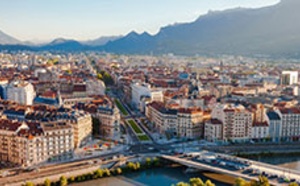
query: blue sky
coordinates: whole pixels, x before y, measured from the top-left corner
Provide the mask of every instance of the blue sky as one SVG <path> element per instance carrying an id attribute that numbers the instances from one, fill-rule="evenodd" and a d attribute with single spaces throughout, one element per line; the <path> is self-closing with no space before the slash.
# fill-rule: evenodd
<path id="1" fill-rule="evenodd" d="M 158 33 L 160 27 L 180 22 L 190 22 L 210 10 L 221 10 L 238 7 L 246 7 L 253 8 L 271 5 L 279 2 L 279 0 L 0 0 L 0 30 L 21 40 L 48 41 L 58 37 L 69 38 L 80 40 L 93 39 L 101 36 L 124 35 L 133 30 L 140 33 L 146 31 L 152 34 Z"/>

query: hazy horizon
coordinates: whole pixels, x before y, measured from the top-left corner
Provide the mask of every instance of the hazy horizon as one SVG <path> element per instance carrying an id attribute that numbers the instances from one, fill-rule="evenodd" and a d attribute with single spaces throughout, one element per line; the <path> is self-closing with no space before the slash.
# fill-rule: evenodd
<path id="1" fill-rule="evenodd" d="M 89 0 L 85 1 L 79 0 L 68 0 L 62 1 L 54 0 L 50 1 L 26 0 L 18 0 L 10 1 L 0 0 L 0 30 L 22 41 L 47 42 L 57 38 L 75 39 L 80 41 L 94 39 L 103 36 L 110 36 L 125 35 L 131 31 L 135 31 L 139 33 L 146 32 L 153 34 L 157 33 L 161 27 L 176 23 L 186 22 L 190 22 L 211 10 L 222 10 L 239 7 L 252 8 L 256 8 L 276 4 L 280 0 L 266 0 L 263 2 L 260 0 L 246 0 L 242 2 L 235 0 L 229 0 L 225 2 L 222 0 L 216 0 L 212 3 L 211 0 L 192 0 L 188 2 L 181 0 L 165 0 L 163 3 L 156 0 L 149 2 L 142 2 L 138 0 L 129 0 L 125 3 L 118 0 L 114 0 L 108 1 L 104 0 L 96 1 Z"/>

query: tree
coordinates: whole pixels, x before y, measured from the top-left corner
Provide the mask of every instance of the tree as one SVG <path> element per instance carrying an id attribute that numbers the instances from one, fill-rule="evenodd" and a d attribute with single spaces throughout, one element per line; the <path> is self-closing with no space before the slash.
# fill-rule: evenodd
<path id="1" fill-rule="evenodd" d="M 95 175 L 99 178 L 103 177 L 103 170 L 102 169 L 98 169 L 97 171 L 96 169 Z"/>
<path id="2" fill-rule="evenodd" d="M 116 172 L 118 173 L 116 174 L 122 174 L 122 169 L 121 168 L 117 168 Z"/>
<path id="3" fill-rule="evenodd" d="M 268 178 L 267 178 L 264 176 L 259 176 L 259 180 L 258 181 L 254 180 L 252 180 L 249 182 L 248 182 L 241 178 L 237 178 L 235 181 L 235 182 L 234 186 L 270 186 Z"/>
<path id="4" fill-rule="evenodd" d="M 253 180 L 252 179 L 249 183 L 250 186 L 258 186 L 259 183 L 257 181 Z"/>
<path id="5" fill-rule="evenodd" d="M 73 175 L 70 179 L 71 182 L 74 182 L 75 181 L 75 177 Z"/>
<path id="6" fill-rule="evenodd" d="M 204 186 L 204 185 L 203 181 L 199 178 L 191 178 L 190 181 L 190 185 L 193 186 Z"/>
<path id="7" fill-rule="evenodd" d="M 101 73 L 103 78 L 102 78 L 105 84 L 108 85 L 113 85 L 114 83 L 114 82 L 111 76 L 108 72 L 102 70 L 100 73 Z"/>
<path id="8" fill-rule="evenodd" d="M 214 184 L 209 180 L 208 179 L 205 183 L 205 186 L 215 186 L 215 184 Z"/>
<path id="9" fill-rule="evenodd" d="M 234 186 L 250 186 L 250 183 L 241 178 L 237 178 L 236 180 L 235 178 L 235 182 Z"/>
<path id="10" fill-rule="evenodd" d="M 175 185 L 177 186 L 189 186 L 189 184 L 188 183 L 180 182 Z"/>
<path id="11" fill-rule="evenodd" d="M 159 164 L 159 158 L 154 158 L 153 161 L 154 166 L 158 166 Z"/>
<path id="12" fill-rule="evenodd" d="M 34 186 L 34 184 L 33 183 L 28 181 L 28 183 L 27 181 L 25 185 L 28 186 Z"/>
<path id="13" fill-rule="evenodd" d="M 101 135 L 100 134 L 100 120 L 98 118 L 92 117 L 92 132 L 93 136 Z"/>
<path id="14" fill-rule="evenodd" d="M 115 169 L 111 169 L 110 172 L 113 176 L 116 172 L 116 170 Z"/>
<path id="15" fill-rule="evenodd" d="M 149 166 L 151 165 L 151 158 L 146 158 L 146 165 Z"/>
<path id="16" fill-rule="evenodd" d="M 268 178 L 264 176 L 259 176 L 259 185 L 262 186 L 270 186 Z"/>
<path id="17" fill-rule="evenodd" d="M 44 184 L 46 186 L 51 186 L 51 181 L 49 179 L 45 179 Z"/>
<path id="18" fill-rule="evenodd" d="M 67 70 L 66 73 L 71 74 L 72 74 L 72 71 L 71 70 Z"/>
<path id="19" fill-rule="evenodd" d="M 136 170 L 136 166 L 133 162 L 129 162 L 127 165 L 128 169 L 132 170 Z"/>
<path id="20" fill-rule="evenodd" d="M 66 177 L 65 176 L 61 176 L 60 179 L 60 186 L 67 186 L 68 182 Z"/>
<path id="21" fill-rule="evenodd" d="M 98 73 L 97 76 L 97 77 L 99 80 L 103 80 L 103 78 L 102 74 Z"/>
<path id="22" fill-rule="evenodd" d="M 105 168 L 104 173 L 106 176 L 110 176 L 111 174 L 109 170 L 107 168 L 106 170 Z"/>
<path id="23" fill-rule="evenodd" d="M 136 170 L 139 169 L 140 169 L 140 163 L 138 161 L 136 164 Z"/>

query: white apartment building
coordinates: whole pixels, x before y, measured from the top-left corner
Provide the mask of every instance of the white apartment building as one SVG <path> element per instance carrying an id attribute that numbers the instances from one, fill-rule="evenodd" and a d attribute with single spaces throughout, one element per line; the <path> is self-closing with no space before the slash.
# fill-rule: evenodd
<path id="1" fill-rule="evenodd" d="M 297 84 L 298 82 L 298 71 L 282 71 L 281 80 L 281 84 L 284 85 L 290 85 Z"/>
<path id="2" fill-rule="evenodd" d="M 254 123 L 252 127 L 252 135 L 251 133 L 252 137 L 250 137 L 254 140 L 267 140 L 265 139 L 269 138 L 269 126 L 267 122 L 263 122 L 261 123 Z"/>
<path id="3" fill-rule="evenodd" d="M 143 97 L 149 97 L 151 100 L 151 102 L 155 101 L 159 102 L 163 102 L 163 95 L 162 91 L 152 89 L 150 85 L 145 83 L 142 84 L 138 83 L 134 83 L 130 85 L 132 86 L 131 87 L 132 105 L 136 108 L 140 108 L 143 103 L 141 101 Z"/>
<path id="4" fill-rule="evenodd" d="M 252 136 L 251 137 L 253 118 L 252 113 L 243 106 L 242 105 L 226 104 L 219 104 L 212 110 L 211 117 L 212 119 L 216 119 L 220 120 L 223 124 L 223 135 L 222 133 L 223 140 L 228 141 L 230 140 L 235 141 L 245 141 L 249 140 Z"/>
<path id="5" fill-rule="evenodd" d="M 300 137 L 300 107 L 295 107 L 291 108 L 280 108 L 274 111 L 276 111 L 277 112 L 281 119 L 281 138 L 285 140 L 291 141 L 291 140 L 295 141 L 299 141 Z"/>
<path id="6" fill-rule="evenodd" d="M 269 126 L 269 135 L 272 141 L 275 142 L 280 142 L 282 133 L 282 126 L 281 119 L 278 113 L 274 112 L 275 111 L 271 111 L 266 113 L 266 119 Z"/>
<path id="7" fill-rule="evenodd" d="M 219 141 L 223 139 L 222 134 L 223 136 L 223 128 L 222 130 L 223 125 L 222 122 L 217 119 L 212 119 L 205 122 L 204 135 L 204 139 L 208 140 L 209 141 L 214 142 Z"/>
<path id="8" fill-rule="evenodd" d="M 33 86 L 31 83 L 23 81 L 14 81 L 10 83 L 9 83 L 7 87 L 7 99 L 9 100 L 13 100 L 17 102 L 22 105 L 31 105 L 33 104 L 33 100 L 35 97 L 35 91 Z"/>

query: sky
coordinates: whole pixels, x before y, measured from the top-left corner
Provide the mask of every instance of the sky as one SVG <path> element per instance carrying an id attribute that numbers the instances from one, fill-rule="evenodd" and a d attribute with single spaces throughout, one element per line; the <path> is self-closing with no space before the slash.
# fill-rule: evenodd
<path id="1" fill-rule="evenodd" d="M 223 10 L 231 8 L 241 7 L 254 8 L 272 5 L 278 3 L 280 0 L 0 0 L 0 30 L 22 41 L 36 41 L 34 42 L 49 41 L 58 38 L 63 38 L 81 40 L 95 39 L 102 36 L 125 35 L 133 30 L 139 33 L 146 31 L 153 35 L 158 32 L 161 27 L 176 23 L 187 22 L 191 22 L 211 10 Z"/>

